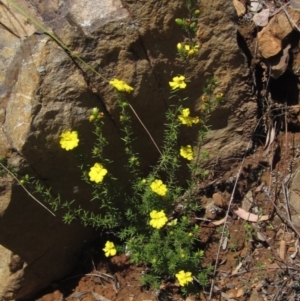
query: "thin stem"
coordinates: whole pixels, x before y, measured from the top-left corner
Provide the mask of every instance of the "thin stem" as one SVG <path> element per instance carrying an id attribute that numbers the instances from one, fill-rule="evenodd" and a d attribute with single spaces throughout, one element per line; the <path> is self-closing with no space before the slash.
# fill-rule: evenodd
<path id="1" fill-rule="evenodd" d="M 146 127 L 142 121 L 139 117 L 135 110 L 133 109 L 132 105 L 128 103 L 129 106 L 136 117 L 147 133 L 153 143 L 160 154 L 162 157 L 162 153 L 157 145 L 155 141 Z"/>
<path id="2" fill-rule="evenodd" d="M 87 63 L 81 58 L 77 55 L 72 52 L 70 48 L 65 45 L 62 41 L 51 32 L 43 25 L 33 18 L 28 14 L 12 0 L 7 0 L 7 2 L 11 4 L 14 8 L 24 16 L 27 18 L 34 24 L 41 29 L 60 45 L 63 49 L 67 51 L 70 55 L 78 60 L 83 64 L 89 69 L 93 72 L 98 75 L 103 79 L 108 82 L 108 80 L 101 74 L 94 69 L 91 65 Z"/>
<path id="3" fill-rule="evenodd" d="M 15 175 L 0 162 L 1 167 L 13 177 L 22 187 L 33 200 L 34 200 L 45 209 L 54 216 L 57 216 L 54 213 L 38 200 L 27 190 L 21 182 L 17 179 Z"/>

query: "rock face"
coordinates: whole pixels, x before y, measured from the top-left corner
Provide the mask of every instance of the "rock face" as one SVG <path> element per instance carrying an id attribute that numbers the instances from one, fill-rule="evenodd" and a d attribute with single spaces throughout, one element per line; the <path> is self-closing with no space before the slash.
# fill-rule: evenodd
<path id="1" fill-rule="evenodd" d="M 295 26 L 293 25 L 299 23 L 300 17 L 300 13 L 288 7 L 287 11 L 288 17 L 283 10 L 272 18 L 269 23 L 264 29 L 259 32 L 257 36 L 258 40 L 258 49 L 262 57 L 269 58 L 278 54 L 282 50 L 282 46 L 283 42 L 292 31 Z M 294 24 L 290 21 L 293 20 Z"/>
<path id="2" fill-rule="evenodd" d="M 83 205 L 89 206 L 90 196 L 88 188 L 80 179 L 81 174 L 75 156 L 60 149 L 58 141 L 60 133 L 65 130 L 77 130 L 86 144 L 80 151 L 90 154 L 93 126 L 87 121 L 91 108 L 98 107 L 105 113 L 105 134 L 110 140 L 109 153 L 116 164 L 115 172 L 120 179 L 125 174 L 121 167 L 123 158 L 116 103 L 113 91 L 106 81 L 115 78 L 124 80 L 136 89 L 130 99 L 132 105 L 159 145 L 162 140 L 165 109 L 169 103 L 168 95 L 169 91 L 168 82 L 173 76 L 182 72 L 182 68 L 175 62 L 176 44 L 183 40 L 183 34 L 174 22 L 175 18 L 184 16 L 184 0 L 162 1 L 150 0 L 143 2 L 113 0 L 109 1 L 90 0 L 56 1 L 21 0 L 15 1 L 21 8 L 56 35 L 70 50 L 92 66 L 97 74 L 75 59 L 55 41 L 34 25 L 9 3 L 4 0 L 0 3 L 0 109 L 0 156 L 8 159 L 9 164 L 18 170 L 20 174 L 30 173 L 41 179 L 56 193 L 69 200 L 76 198 Z M 0 297 L 4 300 L 28 297 L 54 280 L 63 277 L 75 266 L 85 240 L 89 239 L 90 231 L 75 223 L 68 226 L 62 223 L 60 216 L 54 217 L 36 203 L 8 176 L 0 176 L 0 245 L 0 259 Z M 201 1 L 199 25 L 197 37 L 201 46 L 201 52 L 190 74 L 189 104 L 195 111 L 199 110 L 202 91 L 205 81 L 213 73 L 220 83 L 218 89 L 224 93 L 225 101 L 211 116 L 212 129 L 205 146 L 212 156 L 207 166 L 213 166 L 217 157 L 221 168 L 229 167 L 228 158 L 241 155 L 246 147 L 255 118 L 256 104 L 251 98 L 250 88 L 242 83 L 249 77 L 247 62 L 236 42 L 235 11 L 230 2 L 225 6 L 223 1 Z M 157 151 L 139 123 L 134 120 L 136 133 L 139 138 L 137 148 L 144 156 L 144 169 L 157 158 Z M 185 140 L 195 144 L 194 135 L 186 135 Z"/>

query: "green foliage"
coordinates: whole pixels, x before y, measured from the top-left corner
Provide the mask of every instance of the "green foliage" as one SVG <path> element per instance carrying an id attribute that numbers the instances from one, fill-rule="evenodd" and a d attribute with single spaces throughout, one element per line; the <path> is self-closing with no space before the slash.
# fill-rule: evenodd
<path id="1" fill-rule="evenodd" d="M 195 249 L 195 244 L 199 230 L 197 225 L 192 226 L 186 218 L 183 218 L 174 225 L 167 225 L 163 231 L 159 230 L 150 231 L 149 235 L 138 235 L 128 240 L 127 245 L 132 262 L 137 263 L 146 263 L 151 264 L 151 268 L 153 275 L 165 277 L 176 274 L 180 270 L 187 270 L 195 274 L 198 268 L 204 254 Z"/>
<path id="2" fill-rule="evenodd" d="M 245 232 L 245 236 L 247 241 L 251 241 L 255 232 L 255 230 L 251 223 L 249 223 L 245 221 L 243 224 L 244 232 Z"/>
<path id="3" fill-rule="evenodd" d="M 186 18 L 176 18 L 175 20 L 176 24 L 180 26 L 189 36 L 191 36 L 196 32 L 197 28 L 198 19 L 200 12 L 197 8 L 197 1 L 189 0 L 186 1 L 186 6 L 188 13 Z"/>
<path id="4" fill-rule="evenodd" d="M 201 180 L 209 174 L 208 170 L 202 169 L 202 163 L 208 159 L 209 153 L 202 149 L 205 137 L 209 131 L 208 121 L 211 113 L 223 99 L 223 93 L 215 93 L 218 83 L 214 76 L 208 77 L 203 92 L 199 116 L 194 116 L 185 105 L 188 98 L 184 95 L 184 90 L 187 85 L 185 76 L 181 75 L 172 79 L 170 97 L 171 106 L 167 109 L 163 143 L 160 150 L 156 145 L 160 154 L 157 164 L 148 170 L 148 174 L 144 176 L 140 168 L 140 155 L 134 149 L 135 136 L 132 121 L 134 111 L 125 94 L 134 89 L 121 80 L 115 79 L 109 82 L 115 89 L 117 102 L 119 110 L 122 139 L 127 162 L 124 167 L 128 174 L 126 189 L 121 188 L 124 186 L 110 171 L 113 161 L 105 156 L 105 149 L 109 144 L 109 140 L 103 133 L 103 128 L 105 124 L 104 113 L 97 108 L 92 109 L 89 120 L 94 126 L 94 144 L 90 154 L 79 154 L 79 168 L 82 173 L 82 178 L 91 188 L 91 200 L 99 204 L 97 212 L 92 212 L 76 204 L 75 200 L 63 201 L 59 194 L 54 193 L 40 181 L 27 175 L 21 178 L 20 183 L 29 189 L 55 212 L 60 210 L 64 222 L 69 224 L 76 219 L 80 220 L 84 226 L 99 228 L 104 232 L 113 232 L 124 244 L 117 246 L 118 253 L 122 250 L 129 254 L 131 261 L 136 264 L 142 264 L 148 269 L 141 279 L 142 285 L 149 285 L 153 288 L 158 289 L 162 280 L 171 278 L 175 280 L 180 270 L 192 274 L 186 286 L 181 284 L 183 293 L 187 293 L 195 288 L 196 283 L 202 286 L 207 286 L 211 267 L 202 270 L 200 265 L 204 255 L 204 251 L 200 250 L 198 238 L 200 229 L 193 219 L 199 209 L 199 203 L 192 197 L 197 181 Z M 181 27 L 186 35 L 183 42 L 177 45 L 178 58 L 183 64 L 185 74 L 188 67 L 193 67 L 191 58 L 196 56 L 200 49 L 195 37 L 199 13 L 196 1 L 187 0 L 186 5 L 188 16 L 184 18 L 178 18 L 174 21 Z M 179 145 L 179 137 L 183 126 L 198 128 L 198 143 L 195 148 L 191 145 Z M 178 175 L 183 167 L 189 170 L 191 178 L 184 187 L 179 183 Z M 92 166 L 85 161 L 85 157 L 91 157 L 96 165 Z M 0 159 L 0 163 L 6 165 L 5 159 Z M 0 168 L 0 176 L 6 171 Z M 77 140 L 77 132 L 72 134 Z M 78 143 L 72 143 L 72 149 Z M 122 199 L 122 208 L 119 204 Z"/>

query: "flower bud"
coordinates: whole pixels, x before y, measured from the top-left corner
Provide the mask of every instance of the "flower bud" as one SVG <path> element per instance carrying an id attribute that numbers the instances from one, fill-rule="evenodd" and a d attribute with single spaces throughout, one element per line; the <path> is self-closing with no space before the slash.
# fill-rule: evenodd
<path id="1" fill-rule="evenodd" d="M 176 18 L 175 20 L 176 24 L 181 25 L 183 25 L 183 20 L 179 18 Z"/>
<path id="2" fill-rule="evenodd" d="M 92 122 L 95 120 L 95 116 L 94 115 L 90 115 L 89 117 L 89 121 Z"/>
<path id="3" fill-rule="evenodd" d="M 183 46 L 185 47 L 185 51 L 187 52 L 190 51 L 190 46 L 188 45 Z"/>
<path id="4" fill-rule="evenodd" d="M 181 43 L 178 43 L 177 46 L 177 50 L 180 51 L 181 51 L 183 47 Z"/>
<path id="5" fill-rule="evenodd" d="M 193 22 L 189 25 L 191 29 L 194 29 L 196 27 L 196 23 L 194 22 Z"/>
<path id="6" fill-rule="evenodd" d="M 191 56 L 195 54 L 195 50 L 193 49 L 191 49 L 188 53 L 189 56 Z"/>
<path id="7" fill-rule="evenodd" d="M 223 93 L 217 93 L 215 96 L 216 100 L 221 100 L 223 97 Z"/>
<path id="8" fill-rule="evenodd" d="M 94 109 L 93 107 L 91 114 L 95 116 L 97 116 L 99 112 L 99 109 L 95 107 Z"/>
<path id="9" fill-rule="evenodd" d="M 199 15 L 200 13 L 200 11 L 199 10 L 195 10 L 194 13 L 194 15 Z"/>
<path id="10" fill-rule="evenodd" d="M 208 170 L 204 170 L 202 174 L 204 175 L 202 176 L 206 176 L 205 177 L 209 175 L 209 171 Z"/>

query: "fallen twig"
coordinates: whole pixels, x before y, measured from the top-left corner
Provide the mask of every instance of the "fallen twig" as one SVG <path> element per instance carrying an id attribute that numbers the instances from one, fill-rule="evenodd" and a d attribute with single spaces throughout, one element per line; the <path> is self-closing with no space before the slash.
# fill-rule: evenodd
<path id="1" fill-rule="evenodd" d="M 225 219 L 221 234 L 220 242 L 222 242 L 223 240 L 226 224 L 231 208 L 232 200 L 233 202 L 234 195 L 237 185 L 239 179 L 241 174 L 243 165 L 248 151 L 250 148 L 252 144 L 252 140 L 249 140 L 246 150 L 241 163 L 240 166 L 239 170 L 237 174 L 233 189 L 230 200 L 228 206 L 228 208 L 226 212 Z M 219 244 L 216 259 L 216 264 L 215 262 L 214 268 L 211 285 L 210 288 L 210 293 L 208 299 L 210 301 L 212 297 L 213 290 L 215 279 L 214 281 L 214 276 L 215 276 L 218 264 L 220 253 L 221 248 L 222 244 L 220 243 Z M 259 120 L 255 128 L 257 127 L 260 121 L 261 120 Z"/>
<path id="2" fill-rule="evenodd" d="M 278 207 L 275 203 L 270 196 L 268 192 L 266 192 L 266 194 L 273 205 L 275 209 L 277 214 L 283 221 L 287 222 L 288 225 L 298 236 L 300 239 L 300 234 L 296 228 L 291 221 L 292 220 L 290 220 L 281 213 Z"/>
<path id="3" fill-rule="evenodd" d="M 296 29 L 300 32 L 300 29 L 295 22 L 290 16 L 286 9 L 281 2 L 282 1 L 276 0 L 278 1 L 275 1 L 279 3 L 281 7 L 284 11 L 288 19 Z"/>

